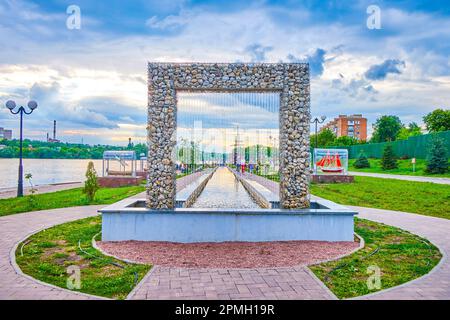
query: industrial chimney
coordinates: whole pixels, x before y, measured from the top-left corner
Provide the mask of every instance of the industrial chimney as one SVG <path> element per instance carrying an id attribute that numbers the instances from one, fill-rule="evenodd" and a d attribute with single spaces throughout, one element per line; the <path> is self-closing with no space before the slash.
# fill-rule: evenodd
<path id="1" fill-rule="evenodd" d="M 56 120 L 54 120 L 53 136 L 53 140 L 56 141 Z"/>

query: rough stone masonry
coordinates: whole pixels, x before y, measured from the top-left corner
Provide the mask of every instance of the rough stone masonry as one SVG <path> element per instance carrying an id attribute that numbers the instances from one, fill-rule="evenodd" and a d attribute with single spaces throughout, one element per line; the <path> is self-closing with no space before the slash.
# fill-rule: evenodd
<path id="1" fill-rule="evenodd" d="M 198 91 L 202 92 L 215 91 L 235 92 L 244 91 L 271 91 L 280 93 L 280 202 L 282 208 L 309 208 L 309 191 L 308 186 L 309 164 L 310 88 L 308 64 L 298 63 L 278 63 L 274 64 L 262 63 L 232 63 L 228 64 L 216 63 L 148 63 L 148 143 L 149 149 L 148 158 L 147 207 L 151 209 L 171 209 L 175 208 L 176 182 L 175 164 L 173 154 L 176 142 L 176 121 L 177 91 Z"/>

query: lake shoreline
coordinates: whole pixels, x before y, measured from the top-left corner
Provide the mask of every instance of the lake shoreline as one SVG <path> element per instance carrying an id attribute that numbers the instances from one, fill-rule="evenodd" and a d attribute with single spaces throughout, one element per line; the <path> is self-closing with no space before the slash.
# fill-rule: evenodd
<path id="1" fill-rule="evenodd" d="M 88 163 L 92 161 L 99 177 L 102 175 L 102 160 L 82 159 L 23 159 L 24 187 L 31 187 L 30 182 L 25 179 L 26 174 L 32 174 L 31 182 L 35 186 L 43 186 L 60 185 L 66 183 L 71 183 L 85 180 L 85 174 Z M 0 182 L 0 191 L 5 191 L 5 189 L 14 189 L 17 187 L 19 158 L 2 158 L 0 161 L 0 171 L 2 175 Z M 111 162 L 110 169 L 113 170 L 119 169 L 118 164 Z"/>

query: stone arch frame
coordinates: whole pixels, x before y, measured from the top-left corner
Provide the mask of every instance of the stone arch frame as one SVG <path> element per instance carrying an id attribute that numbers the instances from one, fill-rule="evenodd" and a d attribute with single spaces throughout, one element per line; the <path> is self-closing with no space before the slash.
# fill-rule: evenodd
<path id="1" fill-rule="evenodd" d="M 309 207 L 309 189 L 308 184 L 309 172 L 310 92 L 309 65 L 304 63 L 148 63 L 148 152 L 147 207 L 151 209 L 175 209 L 176 182 L 175 164 L 172 157 L 175 146 L 177 91 L 193 91 L 197 92 L 224 91 L 236 92 L 249 91 L 275 91 L 280 93 L 279 127 L 280 133 L 279 146 L 280 154 L 280 206 L 285 209 L 304 208 Z"/>

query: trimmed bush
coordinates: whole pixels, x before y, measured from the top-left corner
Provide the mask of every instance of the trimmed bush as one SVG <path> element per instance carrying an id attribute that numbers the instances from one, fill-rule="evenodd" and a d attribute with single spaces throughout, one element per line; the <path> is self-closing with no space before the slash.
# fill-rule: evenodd
<path id="1" fill-rule="evenodd" d="M 370 164 L 367 158 L 363 152 L 361 150 L 361 152 L 358 157 L 358 158 L 353 165 L 356 168 L 370 168 Z"/>
<path id="2" fill-rule="evenodd" d="M 437 137 L 433 137 L 427 158 L 427 165 L 425 171 L 431 174 L 440 174 L 448 172 L 448 166 L 447 151 L 443 140 Z"/>
<path id="3" fill-rule="evenodd" d="M 396 158 L 391 144 L 389 144 L 385 146 L 381 160 L 381 166 L 383 170 L 387 170 L 394 169 L 398 168 L 398 166 Z"/>

